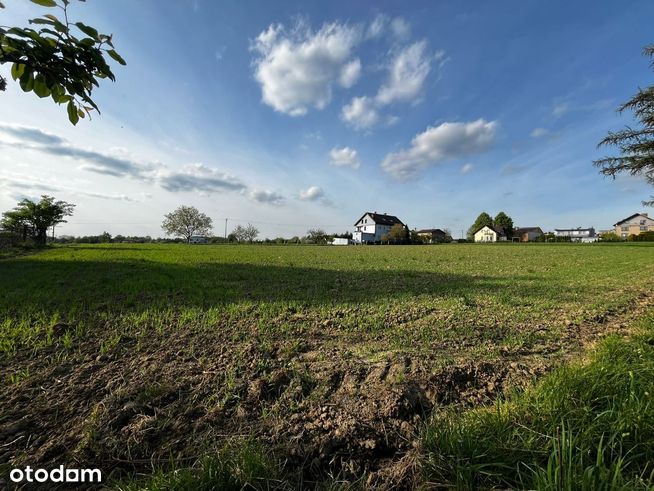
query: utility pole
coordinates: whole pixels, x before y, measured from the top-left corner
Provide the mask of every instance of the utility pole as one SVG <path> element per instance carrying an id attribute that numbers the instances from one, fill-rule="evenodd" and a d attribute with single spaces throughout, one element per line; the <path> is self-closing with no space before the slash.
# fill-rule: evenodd
<path id="1" fill-rule="evenodd" d="M 225 225 L 224 238 L 227 239 L 227 226 L 228 218 L 225 218 Z"/>

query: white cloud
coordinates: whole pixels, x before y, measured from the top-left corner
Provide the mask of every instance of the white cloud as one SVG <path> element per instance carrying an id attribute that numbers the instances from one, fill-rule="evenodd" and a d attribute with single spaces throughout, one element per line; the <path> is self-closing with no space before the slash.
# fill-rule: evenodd
<path id="1" fill-rule="evenodd" d="M 461 167 L 460 172 L 462 174 L 468 174 L 473 170 L 474 166 L 470 163 L 466 163 Z"/>
<path id="2" fill-rule="evenodd" d="M 560 103 L 555 105 L 552 111 L 552 115 L 555 117 L 560 117 L 567 113 L 570 109 L 569 104 L 564 102 L 565 103 Z"/>
<path id="3" fill-rule="evenodd" d="M 301 22 L 288 32 L 281 24 L 271 25 L 256 38 L 251 49 L 259 56 L 254 60 L 255 78 L 261 84 L 263 102 L 280 112 L 294 116 L 305 115 L 310 108 L 323 109 L 331 100 L 333 83 L 337 81 L 349 83 L 354 83 L 361 67 L 356 68 L 356 60 L 352 59 L 353 49 L 361 38 L 360 28 L 335 22 L 324 25 L 315 33 Z"/>
<path id="4" fill-rule="evenodd" d="M 282 195 L 271 191 L 263 190 L 258 190 L 256 189 L 249 192 L 249 198 L 254 201 L 261 203 L 276 205 L 282 205 L 285 199 Z"/>
<path id="5" fill-rule="evenodd" d="M 380 88 L 376 98 L 377 102 L 382 105 L 386 105 L 398 101 L 405 102 L 414 100 L 421 95 L 422 91 L 423 85 L 430 71 L 432 56 L 425 54 L 427 44 L 425 40 L 414 43 L 397 53 L 391 62 L 387 81 Z"/>
<path id="6" fill-rule="evenodd" d="M 388 17 L 382 14 L 378 14 L 369 25 L 366 32 L 366 37 L 370 39 L 375 39 L 380 37 L 384 32 L 386 28 L 388 21 Z"/>
<path id="7" fill-rule="evenodd" d="M 369 129 L 381 121 L 380 113 L 383 107 L 396 102 L 415 102 L 422 96 L 424 84 L 431 70 L 432 60 L 440 60 L 439 68 L 444 63 L 445 53 L 440 51 L 432 55 L 427 52 L 427 44 L 424 40 L 412 44 L 397 52 L 393 57 L 388 66 L 388 77 L 379 89 L 374 98 L 366 96 L 355 97 L 342 108 L 341 119 L 356 129 Z M 398 119 L 396 115 L 389 118 L 383 118 L 390 124 L 394 124 Z"/>
<path id="8" fill-rule="evenodd" d="M 396 17 L 391 21 L 390 26 L 394 36 L 400 40 L 405 40 L 410 36 L 411 32 L 411 26 L 406 20 L 401 17 Z"/>
<path id="9" fill-rule="evenodd" d="M 366 96 L 354 97 L 349 104 L 347 104 L 342 108 L 341 115 L 341 119 L 356 129 L 366 129 L 375 125 L 379 120 L 379 114 L 376 108 L 375 101 Z"/>
<path id="10" fill-rule="evenodd" d="M 357 58 L 346 64 L 341 70 L 339 81 L 340 85 L 345 88 L 350 88 L 356 83 L 360 76 L 361 72 L 361 61 Z"/>
<path id="11" fill-rule="evenodd" d="M 355 149 L 350 148 L 346 146 L 341 148 L 336 147 L 331 150 L 329 154 L 330 158 L 330 164 L 341 167 L 350 167 L 357 170 L 360 166 L 360 161 L 358 153 Z"/>
<path id="12" fill-rule="evenodd" d="M 164 171 L 160 173 L 157 180 L 161 186 L 168 191 L 175 192 L 203 192 L 207 193 L 223 191 L 242 191 L 246 189 L 245 184 L 241 183 L 236 177 L 207 166 L 203 164 L 194 164 L 185 166 L 181 171 Z"/>
<path id="13" fill-rule="evenodd" d="M 300 191 L 299 195 L 299 199 L 306 201 L 316 201 L 324 198 L 325 194 L 322 188 L 318 186 L 311 186 L 305 190 Z"/>
<path id="14" fill-rule="evenodd" d="M 549 132 L 547 129 L 538 127 L 533 130 L 530 135 L 535 138 L 539 138 L 545 136 L 549 134 Z"/>
<path id="15" fill-rule="evenodd" d="M 405 179 L 413 177 L 419 172 L 447 160 L 455 159 L 487 150 L 494 142 L 497 123 L 493 121 L 489 122 L 482 119 L 471 122 L 447 122 L 435 127 L 430 127 L 412 139 L 411 148 L 388 154 L 382 162 L 382 168 L 389 174 L 398 179 Z"/>

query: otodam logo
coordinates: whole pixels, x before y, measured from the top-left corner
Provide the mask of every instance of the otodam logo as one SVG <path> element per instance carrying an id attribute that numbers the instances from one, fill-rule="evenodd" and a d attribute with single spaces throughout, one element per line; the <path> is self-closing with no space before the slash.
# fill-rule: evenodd
<path id="1" fill-rule="evenodd" d="M 11 481 L 15 483 L 48 483 L 98 483 L 102 482 L 102 475 L 100 469 L 85 469 L 65 468 L 62 464 L 59 467 L 48 470 L 40 468 L 34 470 L 31 466 L 27 466 L 23 469 L 17 468 L 12 469 L 9 476 Z"/>

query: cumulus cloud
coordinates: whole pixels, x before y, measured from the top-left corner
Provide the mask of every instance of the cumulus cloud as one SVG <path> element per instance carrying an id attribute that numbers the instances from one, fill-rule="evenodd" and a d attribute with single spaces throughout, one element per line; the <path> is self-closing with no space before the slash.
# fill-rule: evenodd
<path id="1" fill-rule="evenodd" d="M 256 189 L 249 192 L 249 198 L 254 201 L 261 203 L 276 205 L 282 205 L 285 199 L 282 195 L 271 191 L 263 190 L 258 190 Z"/>
<path id="2" fill-rule="evenodd" d="M 461 167 L 460 172 L 462 174 L 468 174 L 473 171 L 474 166 L 470 163 L 466 163 Z"/>
<path id="3" fill-rule="evenodd" d="M 202 164 L 193 164 L 184 167 L 179 171 L 167 171 L 161 172 L 158 176 L 158 183 L 165 189 L 172 192 L 208 192 L 206 193 L 221 191 L 243 191 L 247 187 L 235 177 Z"/>
<path id="4" fill-rule="evenodd" d="M 412 101 L 421 95 L 423 86 L 431 68 L 432 57 L 426 54 L 427 43 L 423 40 L 412 44 L 396 54 L 391 62 L 389 69 L 389 75 L 387 80 L 380 88 L 376 98 L 377 102 L 382 105 L 386 105 L 398 101 L 403 102 Z"/>
<path id="5" fill-rule="evenodd" d="M 535 138 L 539 138 L 545 136 L 549 134 L 548 130 L 544 128 L 538 127 L 533 130 L 530 135 Z"/>
<path id="6" fill-rule="evenodd" d="M 390 26 L 392 32 L 395 37 L 401 40 L 407 39 L 411 33 L 411 26 L 406 20 L 401 17 L 396 17 L 391 21 Z"/>
<path id="7" fill-rule="evenodd" d="M 280 24 L 272 24 L 252 42 L 251 50 L 257 54 L 254 63 L 255 78 L 261 86 L 263 102 L 280 112 L 294 116 L 305 115 L 310 108 L 322 109 L 331 101 L 333 83 L 339 82 L 346 87 L 356 82 L 360 71 L 360 64 L 352 57 L 354 48 L 361 39 L 360 28 L 336 22 L 322 25 L 320 31 L 314 32 L 302 22 L 289 30 Z"/>
<path id="8" fill-rule="evenodd" d="M 488 122 L 483 119 L 466 123 L 462 122 L 447 122 L 435 127 L 430 127 L 412 139 L 411 148 L 388 154 L 382 162 L 382 169 L 397 179 L 407 179 L 413 177 L 419 172 L 448 160 L 456 159 L 482 152 L 490 148 L 494 141 L 497 123 L 493 121 Z"/>
<path id="9" fill-rule="evenodd" d="M 345 88 L 350 88 L 356 83 L 359 78 L 361 71 L 361 61 L 357 58 L 343 66 L 341 70 L 340 77 L 339 81 L 341 86 Z"/>
<path id="10" fill-rule="evenodd" d="M 331 165 L 342 167 L 350 167 L 357 170 L 360 166 L 360 160 L 358 154 L 356 150 L 346 146 L 341 148 L 336 147 L 331 150 L 329 154 L 330 160 Z"/>
<path id="11" fill-rule="evenodd" d="M 388 21 L 388 17 L 382 14 L 378 14 L 369 25 L 366 31 L 366 38 L 371 39 L 379 38 L 383 34 L 386 29 Z"/>
<path id="12" fill-rule="evenodd" d="M 318 186 L 311 186 L 305 190 L 300 191 L 299 195 L 299 199 L 306 201 L 315 201 L 319 200 L 325 196 L 323 189 Z"/>
<path id="13" fill-rule="evenodd" d="M 384 107 L 397 102 L 410 103 L 419 100 L 422 96 L 425 82 L 431 70 L 433 61 L 439 61 L 441 67 L 445 59 L 445 54 L 442 50 L 434 54 L 428 53 L 427 42 L 423 40 L 412 44 L 396 52 L 388 64 L 388 76 L 374 97 L 363 96 L 354 98 L 342 108 L 341 119 L 356 129 L 368 129 L 374 126 L 381 120 L 380 113 Z M 396 115 L 391 121 L 397 121 Z"/>
<path id="14" fill-rule="evenodd" d="M 379 120 L 379 114 L 374 100 L 366 96 L 354 97 L 351 102 L 343 107 L 341 113 L 341 119 L 356 129 L 366 129 L 375 125 Z"/>

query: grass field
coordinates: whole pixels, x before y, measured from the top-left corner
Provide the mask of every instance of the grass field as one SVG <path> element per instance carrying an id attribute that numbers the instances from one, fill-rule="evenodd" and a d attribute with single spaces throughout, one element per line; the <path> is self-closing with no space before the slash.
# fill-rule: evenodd
<path id="1" fill-rule="evenodd" d="M 587 346 L 610 333 L 626 334 L 648 314 L 654 283 L 654 247 L 644 244 L 537 244 L 346 247 L 286 246 L 210 246 L 113 244 L 104 246 L 61 246 L 35 254 L 0 260 L 0 464 L 80 462 L 102 468 L 111 479 L 151 472 L 153 468 L 191 468 L 198 464 L 233 476 L 238 490 L 238 475 L 293 475 L 293 482 L 331 479 L 351 481 L 364 474 L 367 484 L 387 485 L 422 480 L 473 486 L 480 482 L 463 479 L 472 468 L 445 468 L 441 450 L 457 448 L 452 437 L 427 424 L 474 426 L 451 418 L 463 408 L 478 409 L 507 391 L 526 386 L 556 366 L 578 359 Z M 232 448 L 249 449 L 233 458 L 207 465 L 205 456 L 233 455 Z M 523 475 L 487 481 L 491 485 L 514 485 Z M 247 453 L 250 468 L 239 460 Z"/>

